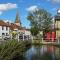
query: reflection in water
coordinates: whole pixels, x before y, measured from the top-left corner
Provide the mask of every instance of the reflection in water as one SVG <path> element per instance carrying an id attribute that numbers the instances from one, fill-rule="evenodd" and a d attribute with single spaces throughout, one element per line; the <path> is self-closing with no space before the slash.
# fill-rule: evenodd
<path id="1" fill-rule="evenodd" d="M 36 53 L 36 49 L 33 47 L 32 47 L 25 53 L 25 58 L 26 56 L 27 60 L 32 60 L 32 58 Z"/>
<path id="2" fill-rule="evenodd" d="M 60 48 L 58 48 L 54 46 L 51 46 L 44 45 L 40 46 L 32 46 L 26 53 L 25 51 L 25 55 L 24 55 L 26 59 L 27 60 L 60 60 L 60 56 L 59 58 L 60 54 Z"/>

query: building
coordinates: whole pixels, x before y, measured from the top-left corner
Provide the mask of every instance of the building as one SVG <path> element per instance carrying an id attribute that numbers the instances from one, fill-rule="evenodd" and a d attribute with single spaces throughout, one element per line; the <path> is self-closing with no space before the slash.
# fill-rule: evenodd
<path id="1" fill-rule="evenodd" d="M 4 21 L 0 20 L 0 39 L 1 39 L 5 36 L 9 35 L 10 30 L 10 26 L 6 23 Z"/>
<path id="2" fill-rule="evenodd" d="M 11 40 L 13 38 L 18 39 L 18 34 L 20 34 L 20 28 L 21 30 L 20 26 L 15 25 L 17 24 L 11 23 L 10 26 L 10 32 Z"/>
<path id="3" fill-rule="evenodd" d="M 13 35 L 15 33 L 16 34 L 14 38 L 19 39 L 21 39 L 22 37 L 23 41 L 26 37 L 26 39 L 30 39 L 31 34 L 28 28 L 27 30 L 25 27 L 22 27 L 19 15 L 19 12 L 17 11 L 15 22 L 16 23 L 11 23 L 10 26 L 10 30 Z M 12 36 L 12 35 L 11 34 L 11 36 Z"/>
<path id="4" fill-rule="evenodd" d="M 16 25 L 22 27 L 21 24 L 20 17 L 19 16 L 19 12 L 17 11 L 15 22 Z"/>
<path id="5" fill-rule="evenodd" d="M 31 35 L 30 30 L 25 28 L 26 27 L 22 27 L 19 15 L 19 12 L 17 11 L 15 22 L 16 23 L 5 22 L 2 20 L 0 20 L 0 38 L 4 38 L 4 36 L 8 36 L 9 35 L 11 39 L 15 38 L 13 39 L 18 39 L 19 40 L 22 35 L 22 39 L 24 40 L 25 38 L 28 39 L 29 39 Z"/>
<path id="6" fill-rule="evenodd" d="M 26 29 L 24 26 L 20 31 L 22 35 L 26 36 L 25 37 L 25 40 L 28 40 L 32 38 L 31 34 L 30 29 Z"/>
<path id="7" fill-rule="evenodd" d="M 57 15 L 55 17 L 55 22 L 56 34 L 56 39 L 60 38 L 60 9 L 57 10 Z"/>

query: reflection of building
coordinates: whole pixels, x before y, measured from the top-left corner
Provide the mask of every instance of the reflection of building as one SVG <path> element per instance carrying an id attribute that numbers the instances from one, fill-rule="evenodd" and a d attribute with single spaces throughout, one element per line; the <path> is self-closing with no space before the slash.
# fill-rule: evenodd
<path id="1" fill-rule="evenodd" d="M 59 38 L 60 36 L 60 9 L 58 9 L 57 14 L 55 17 L 55 22 L 56 34 L 56 38 Z"/>
<path id="2" fill-rule="evenodd" d="M 60 48 L 56 47 L 55 48 L 55 54 L 57 58 L 60 57 Z"/>

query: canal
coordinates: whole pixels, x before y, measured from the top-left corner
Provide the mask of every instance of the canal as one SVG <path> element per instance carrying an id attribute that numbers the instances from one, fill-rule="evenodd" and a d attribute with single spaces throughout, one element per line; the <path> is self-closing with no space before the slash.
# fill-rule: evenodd
<path id="1" fill-rule="evenodd" d="M 60 60 L 60 48 L 54 46 L 48 45 L 35 46 L 34 45 L 24 53 L 24 57 L 27 58 L 24 60 Z"/>

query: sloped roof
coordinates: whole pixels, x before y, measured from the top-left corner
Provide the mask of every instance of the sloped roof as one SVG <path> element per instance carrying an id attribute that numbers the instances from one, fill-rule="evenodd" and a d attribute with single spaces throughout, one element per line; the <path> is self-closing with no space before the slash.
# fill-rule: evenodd
<path id="1" fill-rule="evenodd" d="M 12 23 L 10 26 L 11 30 L 17 29 L 21 29 L 21 27 L 16 25 L 17 24 Z"/>
<path id="2" fill-rule="evenodd" d="M 29 31 L 31 30 L 24 27 L 22 27 L 21 30 L 24 30 Z"/>
<path id="3" fill-rule="evenodd" d="M 9 27 L 9 24 L 6 23 L 2 20 L 0 20 L 0 26 L 5 26 Z"/>
<path id="4" fill-rule="evenodd" d="M 13 23 L 8 24 L 10 23 L 6 22 L 2 21 L 4 20 L 0 20 L 0 26 L 3 26 L 10 27 L 11 30 L 17 29 L 20 30 L 25 30 L 29 31 L 29 29 L 27 29 L 24 27 L 19 26 Z"/>

